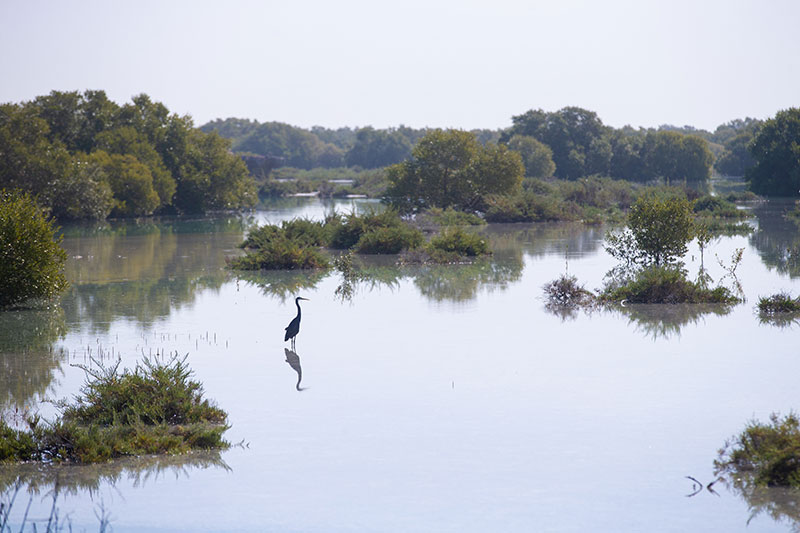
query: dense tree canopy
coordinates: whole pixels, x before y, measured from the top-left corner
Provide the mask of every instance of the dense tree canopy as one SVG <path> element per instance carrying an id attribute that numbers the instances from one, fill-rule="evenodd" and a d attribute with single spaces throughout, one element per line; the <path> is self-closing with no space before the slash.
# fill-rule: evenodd
<path id="1" fill-rule="evenodd" d="M 347 166 L 358 166 L 369 169 L 383 167 L 403 161 L 411 155 L 412 144 L 407 137 L 397 130 L 378 130 L 368 127 L 357 130 L 355 143 L 345 156 L 345 162 Z"/>
<path id="2" fill-rule="evenodd" d="M 255 200 L 255 185 L 241 159 L 229 152 L 230 141 L 196 130 L 190 117 L 171 114 L 166 107 L 143 94 L 135 96 L 130 103 L 120 106 L 110 101 L 103 91 L 67 92 L 54 91 L 26 103 L 0 105 L 0 187 L 21 189 L 35 195 L 40 203 L 60 219 L 103 218 L 110 214 L 114 216 L 148 215 L 157 212 L 200 212 L 211 209 L 251 206 Z"/>
<path id="3" fill-rule="evenodd" d="M 699 182 L 707 180 L 710 176 L 713 157 L 705 140 L 693 135 L 685 135 L 670 131 L 650 132 L 646 135 L 643 148 L 646 173 L 647 178 L 662 178 L 666 181 L 678 181 Z"/>
<path id="4" fill-rule="evenodd" d="M 751 153 L 756 165 L 747 170 L 746 176 L 752 190 L 761 195 L 800 197 L 800 108 L 791 108 L 777 113 L 775 117 L 765 122 L 749 145 Z"/>
<path id="5" fill-rule="evenodd" d="M 521 157 L 501 144 L 480 145 L 473 133 L 459 130 L 433 130 L 420 139 L 412 151 L 411 159 L 388 168 L 387 172 L 390 184 L 386 197 L 391 203 L 402 210 L 409 211 L 427 207 L 453 207 L 466 210 L 480 209 L 486 194 L 508 194 L 519 190 L 524 170 Z"/>
<path id="6" fill-rule="evenodd" d="M 546 178 L 554 175 L 556 167 L 552 157 L 552 150 L 546 145 L 529 136 L 519 135 L 515 135 L 507 142 L 510 149 L 519 153 L 525 167 L 525 176 L 531 178 Z"/>
<path id="7" fill-rule="evenodd" d="M 532 137 L 550 147 L 553 153 L 552 157 L 556 167 L 556 176 L 565 179 L 576 179 L 582 176 L 593 174 L 607 174 L 612 153 L 606 137 L 611 129 L 604 125 L 595 113 L 578 107 L 566 107 L 558 111 L 550 113 L 541 110 L 531 110 L 521 115 L 512 117 L 513 125 L 500 140 L 507 141 L 514 135 L 524 135 Z"/>

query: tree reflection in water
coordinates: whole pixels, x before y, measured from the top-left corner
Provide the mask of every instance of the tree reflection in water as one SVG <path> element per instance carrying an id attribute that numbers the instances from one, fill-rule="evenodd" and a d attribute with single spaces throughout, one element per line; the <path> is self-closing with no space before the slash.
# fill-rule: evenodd
<path id="1" fill-rule="evenodd" d="M 694 325 L 699 323 L 707 316 L 713 315 L 718 316 L 724 316 L 730 313 L 733 306 L 721 304 L 632 304 L 627 306 L 616 305 L 611 308 L 612 311 L 628 318 L 629 324 L 633 324 L 636 330 L 641 332 L 655 340 L 661 338 L 666 339 L 680 335 L 681 329 L 690 324 Z"/>
<path id="2" fill-rule="evenodd" d="M 278 299 L 284 303 L 287 298 L 292 299 L 299 291 L 314 289 L 318 283 L 329 275 L 329 270 L 314 270 L 282 271 L 259 271 L 253 272 L 237 271 L 235 274 L 238 279 L 259 288 L 264 295 Z"/>
<path id="3" fill-rule="evenodd" d="M 55 373 L 61 370 L 61 362 L 65 356 L 53 348 L 54 343 L 67 333 L 64 311 L 57 307 L 52 309 L 7 311 L 0 313 L 0 406 L 21 408 L 43 398 L 53 383 Z"/>
<path id="4" fill-rule="evenodd" d="M 792 200 L 784 199 L 770 199 L 769 201 L 754 207 L 753 212 L 756 216 L 758 221 L 758 228 L 750 238 L 750 244 L 758 250 L 761 260 L 768 268 L 773 269 L 782 274 L 788 274 L 790 278 L 800 277 L 800 229 L 796 223 L 786 218 L 785 214 L 795 207 Z"/>

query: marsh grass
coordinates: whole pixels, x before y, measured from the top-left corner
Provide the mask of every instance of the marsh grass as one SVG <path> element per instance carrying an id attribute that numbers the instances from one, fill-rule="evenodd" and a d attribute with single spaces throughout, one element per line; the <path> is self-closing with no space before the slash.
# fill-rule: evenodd
<path id="1" fill-rule="evenodd" d="M 0 421 L 0 461 L 8 462 L 29 461 L 88 463 L 101 462 L 123 456 L 168 453 L 184 453 L 194 449 L 226 448 L 228 444 L 221 436 L 227 429 L 227 414 L 204 397 L 201 384 L 191 378 L 192 373 L 184 359 L 173 356 L 166 361 L 145 359 L 132 370 L 119 371 L 119 363 L 107 368 L 97 362 L 97 368 L 82 367 L 87 374 L 87 380 L 72 405 L 63 400 L 56 405 L 63 411 L 61 417 L 50 423 L 28 416 L 28 431 L 11 428 L 4 420 Z"/>
<path id="2" fill-rule="evenodd" d="M 800 488 L 800 421 L 796 413 L 792 412 L 783 417 L 774 412 L 770 417 L 769 424 L 751 420 L 743 431 L 725 444 L 719 452 L 714 464 L 717 475 L 728 476 L 743 487 L 751 486 L 760 487 L 789 487 Z"/>

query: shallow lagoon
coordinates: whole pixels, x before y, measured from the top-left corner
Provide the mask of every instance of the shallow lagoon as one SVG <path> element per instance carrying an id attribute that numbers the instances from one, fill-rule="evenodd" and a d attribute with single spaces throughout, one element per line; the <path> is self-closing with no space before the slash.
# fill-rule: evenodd
<path id="1" fill-rule="evenodd" d="M 532 531 L 686 531 L 788 531 L 800 524 L 789 519 L 792 507 L 777 507 L 776 501 L 800 502 L 800 495 L 770 491 L 765 502 L 782 520 L 719 484 L 692 497 L 691 476 L 709 484 L 717 450 L 750 419 L 800 408 L 796 384 L 800 363 L 800 324 L 782 328 L 760 322 L 754 310 L 758 297 L 782 290 L 800 293 L 800 270 L 786 250 L 800 245 L 798 229 L 780 218 L 780 202 L 757 207 L 759 229 L 753 236 L 723 238 L 711 245 L 704 261 L 715 281 L 725 274 L 714 254 L 727 263 L 735 247 L 746 248 L 737 273 L 748 301 L 730 310 L 677 306 L 642 306 L 561 317 L 545 311 L 541 286 L 567 270 L 590 288 L 598 287 L 613 262 L 602 249 L 603 229 L 572 224 L 491 226 L 483 229 L 496 252 L 491 261 L 469 266 L 397 269 L 368 260 L 375 282 L 359 285 L 350 303 L 335 297 L 339 275 L 282 273 L 234 277 L 224 270 L 225 256 L 234 254 L 250 224 L 301 216 L 321 217 L 328 208 L 313 199 L 275 205 L 250 217 L 132 223 L 99 228 L 66 228 L 71 286 L 58 311 L 6 315 L 2 320 L 0 398 L 9 406 L 35 405 L 47 416 L 53 409 L 38 400 L 74 395 L 85 376 L 74 364 L 88 364 L 90 355 L 133 365 L 144 353 L 184 353 L 209 396 L 230 413 L 229 451 L 176 458 L 143 458 L 90 467 L 30 468 L 2 467 L 2 484 L 26 480 L 15 507 L 20 517 L 32 492 L 31 517 L 47 517 L 56 475 L 59 480 L 59 507 L 76 529 L 97 530 L 99 505 L 109 511 L 114 531 Z M 295 352 L 303 373 L 299 391 L 282 330 L 295 314 L 293 294 L 308 296 Z M 693 273 L 700 262 L 695 249 L 686 260 Z"/>

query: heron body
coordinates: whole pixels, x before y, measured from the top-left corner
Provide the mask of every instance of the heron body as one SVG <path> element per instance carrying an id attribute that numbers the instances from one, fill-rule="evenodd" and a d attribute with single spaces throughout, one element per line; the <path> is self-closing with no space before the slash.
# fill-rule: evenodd
<path id="1" fill-rule="evenodd" d="M 296 316 L 285 329 L 285 341 L 289 341 L 291 339 L 292 345 L 293 347 L 295 342 L 295 338 L 299 332 L 301 317 L 301 310 L 299 302 L 301 300 L 309 300 L 301 297 L 296 297 L 295 301 L 297 308 L 297 314 Z"/>

